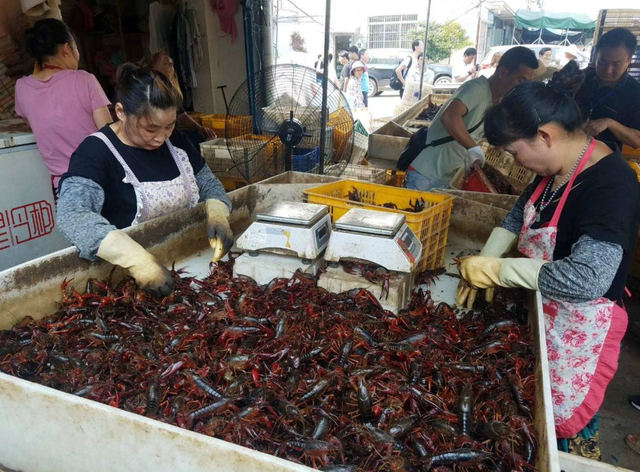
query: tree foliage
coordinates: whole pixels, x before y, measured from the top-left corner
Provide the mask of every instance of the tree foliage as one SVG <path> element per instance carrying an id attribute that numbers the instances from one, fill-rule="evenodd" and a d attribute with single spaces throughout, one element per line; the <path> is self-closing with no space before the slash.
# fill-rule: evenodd
<path id="1" fill-rule="evenodd" d="M 290 46 L 293 52 L 307 52 L 306 46 L 305 44 L 305 40 L 302 36 L 298 31 L 294 31 L 291 35 L 290 40 Z"/>
<path id="2" fill-rule="evenodd" d="M 455 21 L 447 23 L 430 22 L 428 42 L 426 50 L 432 62 L 437 62 L 449 57 L 452 51 L 472 44 L 463 27 Z M 425 22 L 420 22 L 417 28 L 409 31 L 407 34 L 412 41 L 416 39 L 424 40 L 425 28 Z"/>

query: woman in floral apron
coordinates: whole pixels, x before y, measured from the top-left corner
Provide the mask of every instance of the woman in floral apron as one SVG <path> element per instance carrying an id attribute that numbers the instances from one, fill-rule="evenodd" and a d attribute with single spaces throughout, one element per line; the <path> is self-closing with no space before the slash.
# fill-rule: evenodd
<path id="1" fill-rule="evenodd" d="M 72 156 L 68 172 L 61 179 L 57 216 L 59 228 L 78 249 L 81 257 L 91 260 L 100 258 L 129 270 L 140 287 L 167 295 L 173 288 L 173 279 L 169 270 L 121 229 L 206 202 L 208 237 L 216 258 L 220 258 L 233 245 L 233 235 L 227 220 L 231 209 L 231 204 L 220 181 L 212 174 L 199 152 L 181 132 L 175 129 L 176 114 L 182 103 L 182 95 L 167 77 L 146 67 L 125 63 L 117 73 L 118 96 L 115 109 L 119 120 L 85 139 Z"/>
<path id="2" fill-rule="evenodd" d="M 583 75 L 574 62 L 555 75 L 549 84 L 529 82 L 518 86 L 485 116 L 485 133 L 489 142 L 512 153 L 518 163 L 536 172 L 538 176 L 525 191 L 499 228 L 495 228 L 480 255 L 463 259 L 460 270 L 465 281 L 458 289 L 458 303 L 471 308 L 478 289 L 486 289 L 486 301 L 491 301 L 494 287 L 521 287 L 540 291 L 542 295 L 555 425 L 560 449 L 596 459 L 601 458 L 598 446 L 598 411 L 603 401 L 606 388 L 616 371 L 621 342 L 627 326 L 627 316 L 622 300 L 640 221 L 640 186 L 635 175 L 619 152 L 587 136 L 583 130 L 584 121 L 572 96 L 583 80 Z M 516 245 L 523 258 L 503 258 Z"/>

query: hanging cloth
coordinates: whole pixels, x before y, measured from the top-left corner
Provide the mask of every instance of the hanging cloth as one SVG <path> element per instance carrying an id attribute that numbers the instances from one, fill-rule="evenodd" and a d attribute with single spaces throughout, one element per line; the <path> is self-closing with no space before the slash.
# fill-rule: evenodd
<path id="1" fill-rule="evenodd" d="M 172 4 L 163 5 L 156 1 L 149 5 L 149 47 L 151 54 L 163 51 L 167 52 L 170 48 L 169 34 L 176 14 L 177 9 L 176 5 Z"/>
<path id="2" fill-rule="evenodd" d="M 23 13 L 30 17 L 38 17 L 38 19 L 52 18 L 62 20 L 62 15 L 59 6 L 61 4 L 61 0 L 20 0 Z"/>
<path id="3" fill-rule="evenodd" d="M 192 42 L 191 55 L 192 57 L 193 67 L 195 71 L 199 70 L 203 63 L 204 55 L 202 44 L 202 35 L 201 35 L 197 20 L 196 11 L 192 9 L 187 9 L 186 14 L 190 27 Z"/>
<path id="4" fill-rule="evenodd" d="M 174 67 L 178 76 L 181 87 L 185 93 L 187 88 L 193 88 L 197 87 L 197 82 L 191 56 L 192 40 L 189 22 L 185 13 L 185 7 L 179 6 L 174 19 L 170 37 L 174 46 L 172 56 L 174 63 Z"/>
<path id="5" fill-rule="evenodd" d="M 231 36 L 231 43 L 234 45 L 238 35 L 237 27 L 235 21 L 235 16 L 238 11 L 238 0 L 211 0 L 211 9 L 218 14 L 221 30 Z"/>

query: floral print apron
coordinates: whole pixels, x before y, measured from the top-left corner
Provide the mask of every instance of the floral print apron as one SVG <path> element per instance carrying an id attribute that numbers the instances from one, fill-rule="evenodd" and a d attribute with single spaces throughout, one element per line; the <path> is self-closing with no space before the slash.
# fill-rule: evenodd
<path id="1" fill-rule="evenodd" d="M 602 297 L 585 303 L 573 303 L 549 299 L 543 296 L 543 306 L 556 433 L 559 438 L 568 438 L 576 434 L 585 427 L 598 411 L 602 403 L 606 388 L 617 369 L 620 344 L 627 327 L 627 312 L 612 301 Z M 588 161 L 596 144 L 595 139 L 590 145 L 565 190 L 550 222 L 539 230 L 531 227 L 536 220 L 535 204 L 548 184 L 550 177 L 543 178 L 524 208 L 524 223 L 519 239 L 518 248 L 526 257 L 552 261 L 556 242 L 558 221 L 576 178 Z"/>
<path id="2" fill-rule="evenodd" d="M 173 147 L 170 140 L 166 141 L 167 145 L 180 174 L 177 178 L 168 181 L 152 182 L 140 182 L 110 140 L 103 133 L 99 132 L 91 135 L 102 140 L 110 150 L 123 168 L 125 173 L 123 182 L 132 185 L 136 196 L 137 206 L 136 215 L 131 225 L 135 225 L 181 209 L 194 207 L 198 202 L 200 197 L 197 182 L 186 151 Z"/>

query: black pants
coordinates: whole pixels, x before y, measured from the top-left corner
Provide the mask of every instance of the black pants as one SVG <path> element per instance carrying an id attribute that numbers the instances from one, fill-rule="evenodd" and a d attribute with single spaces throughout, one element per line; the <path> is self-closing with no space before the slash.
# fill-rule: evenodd
<path id="1" fill-rule="evenodd" d="M 400 98 L 403 98 L 403 96 L 405 89 L 403 88 L 401 88 L 399 92 L 400 96 Z"/>
<path id="2" fill-rule="evenodd" d="M 368 92 L 363 92 L 363 101 L 365 105 L 366 108 L 368 108 Z"/>

